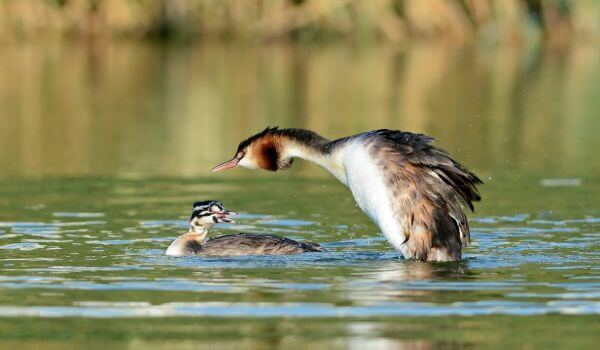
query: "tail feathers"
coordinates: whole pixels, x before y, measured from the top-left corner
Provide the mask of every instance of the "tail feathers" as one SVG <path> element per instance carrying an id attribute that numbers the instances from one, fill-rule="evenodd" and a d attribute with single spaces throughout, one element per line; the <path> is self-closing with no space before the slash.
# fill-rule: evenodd
<path id="1" fill-rule="evenodd" d="M 442 180 L 454 189 L 459 195 L 461 200 L 474 212 L 474 207 L 472 202 L 482 200 L 476 186 L 483 183 L 476 175 L 458 166 L 454 167 L 443 167 L 440 167 L 434 170 Z"/>

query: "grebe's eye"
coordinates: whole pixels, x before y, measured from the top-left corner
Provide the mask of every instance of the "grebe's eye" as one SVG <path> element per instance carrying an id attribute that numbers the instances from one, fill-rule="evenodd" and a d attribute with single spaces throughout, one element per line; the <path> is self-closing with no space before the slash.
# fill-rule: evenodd
<path id="1" fill-rule="evenodd" d="M 214 213 L 216 212 L 220 212 L 222 210 L 217 204 L 213 204 L 212 206 L 211 204 L 210 211 Z"/>
<path id="2" fill-rule="evenodd" d="M 241 159 L 245 156 L 245 152 L 241 151 L 237 153 L 235 157 L 237 159 Z"/>

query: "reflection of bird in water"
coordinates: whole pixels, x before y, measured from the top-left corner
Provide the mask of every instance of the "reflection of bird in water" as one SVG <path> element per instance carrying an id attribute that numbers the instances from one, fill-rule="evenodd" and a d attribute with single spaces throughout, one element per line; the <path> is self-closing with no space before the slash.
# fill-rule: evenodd
<path id="1" fill-rule="evenodd" d="M 391 301 L 420 302 L 427 300 L 438 300 L 441 294 L 440 289 L 443 285 L 443 280 L 451 280 L 455 284 L 457 279 L 463 279 L 472 275 L 465 261 L 452 264 L 430 264 L 417 261 L 406 261 L 397 260 L 385 262 L 383 265 L 371 266 L 363 272 L 354 272 L 352 287 L 347 294 L 349 299 L 358 303 L 375 303 Z M 447 287 L 455 288 L 455 285 Z"/>
<path id="2" fill-rule="evenodd" d="M 388 262 L 381 266 L 371 267 L 368 270 L 361 273 L 356 273 L 354 277 L 354 288 L 349 294 L 350 298 L 357 301 L 364 301 L 401 300 L 415 296 L 422 296 L 432 294 L 431 290 L 422 289 L 406 288 L 406 281 L 423 281 L 437 278 L 440 271 L 433 265 L 417 261 L 397 261 Z"/>
<path id="3" fill-rule="evenodd" d="M 325 250 L 320 245 L 310 242 L 300 242 L 280 236 L 244 233 L 219 236 L 208 240 L 208 230 L 217 223 L 234 223 L 230 216 L 238 214 L 225 209 L 221 202 L 215 201 L 195 202 L 190 221 L 190 230 L 173 241 L 166 251 L 167 255 L 176 256 L 199 255 L 235 256 L 244 255 L 277 255 L 294 254 L 306 252 L 320 252 Z"/>
<path id="4" fill-rule="evenodd" d="M 214 167 L 212 171 L 219 171 L 239 165 L 250 169 L 259 168 L 273 171 L 285 169 L 292 164 L 293 158 L 297 157 L 317 163 L 326 169 L 351 190 L 358 205 L 379 227 L 389 242 L 407 258 L 430 261 L 451 261 L 460 259 L 462 249 L 470 240 L 469 226 L 462 207 L 466 205 L 473 210 L 472 202 L 481 199 L 476 186 L 482 183 L 478 177 L 453 159 L 447 152 L 432 145 L 433 138 L 420 134 L 382 129 L 330 141 L 311 131 L 302 129 L 288 129 L 268 128 L 240 143 L 234 158 Z"/>
<path id="5" fill-rule="evenodd" d="M 370 266 L 362 272 L 357 272 L 353 274 L 352 288 L 345 294 L 353 304 L 366 305 L 385 305 L 389 308 L 413 308 L 415 315 L 425 314 L 419 303 L 436 303 L 443 299 L 442 295 L 446 292 L 438 290 L 440 280 L 449 279 L 454 283 L 457 278 L 471 275 L 466 262 L 461 262 L 449 264 L 432 264 L 416 261 L 388 260 L 377 266 Z M 352 336 L 348 341 L 348 349 L 405 349 L 418 350 L 437 349 L 440 345 L 426 336 L 422 337 L 416 336 L 412 332 L 417 329 L 426 330 L 433 326 L 429 321 L 415 321 L 420 318 L 407 317 L 400 317 L 391 324 L 386 322 L 379 323 L 373 322 L 356 322 L 349 325 Z M 407 339 L 379 335 L 388 334 L 400 335 L 401 330 L 405 331 Z"/>
<path id="6" fill-rule="evenodd" d="M 382 350 L 428 350 L 439 349 L 441 342 L 444 348 L 465 348 L 463 344 L 446 341 L 440 342 L 434 341 L 429 337 L 406 336 L 417 330 L 427 329 L 426 325 L 416 325 L 414 320 L 408 321 L 401 319 L 391 325 L 390 323 L 362 322 L 353 322 L 348 325 L 348 333 L 350 334 L 347 339 L 346 349 L 351 350 L 373 349 Z M 396 336 L 389 336 L 391 334 Z"/>

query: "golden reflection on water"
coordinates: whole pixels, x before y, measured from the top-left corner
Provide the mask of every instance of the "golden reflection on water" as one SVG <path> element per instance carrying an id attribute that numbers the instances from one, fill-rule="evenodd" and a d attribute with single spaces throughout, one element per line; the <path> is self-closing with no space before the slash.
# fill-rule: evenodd
<path id="1" fill-rule="evenodd" d="M 375 128 L 393 128 L 427 133 L 439 138 L 439 143 L 467 165 L 490 177 L 513 172 L 537 173 L 546 176 L 586 176 L 600 171 L 595 155 L 600 143 L 595 134 L 600 126 L 597 101 L 600 97 L 600 53 L 593 44 L 580 44 L 559 52 L 540 48 L 458 46 L 439 44 L 425 44 L 402 48 L 387 46 L 354 47 L 350 46 L 171 46 L 122 42 L 89 44 L 27 44 L 3 47 L 0 53 L 0 176 L 89 175 L 124 176 L 205 176 L 211 166 L 231 155 L 240 140 L 268 125 L 310 128 L 332 139 Z M 302 171 L 314 171 L 310 166 L 295 167 Z"/>

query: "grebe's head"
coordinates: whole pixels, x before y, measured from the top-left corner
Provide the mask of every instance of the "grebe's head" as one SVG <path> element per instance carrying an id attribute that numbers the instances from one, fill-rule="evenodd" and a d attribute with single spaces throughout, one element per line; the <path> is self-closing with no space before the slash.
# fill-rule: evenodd
<path id="1" fill-rule="evenodd" d="M 199 231 L 207 229 L 218 223 L 234 223 L 236 222 L 229 217 L 232 216 L 237 215 L 237 213 L 226 209 L 221 202 L 213 200 L 203 201 L 194 203 L 193 210 L 190 220 L 190 227 L 195 231 Z"/>
<path id="2" fill-rule="evenodd" d="M 284 149 L 291 140 L 289 135 L 286 134 L 286 130 L 280 130 L 276 127 L 271 128 L 267 128 L 261 132 L 250 137 L 239 144 L 235 156 L 231 159 L 216 166 L 211 170 L 214 172 L 220 171 L 239 166 L 237 165 L 250 169 L 255 169 L 259 168 L 271 171 L 282 170 L 288 168 L 292 162 L 292 158 L 284 156 Z"/>

